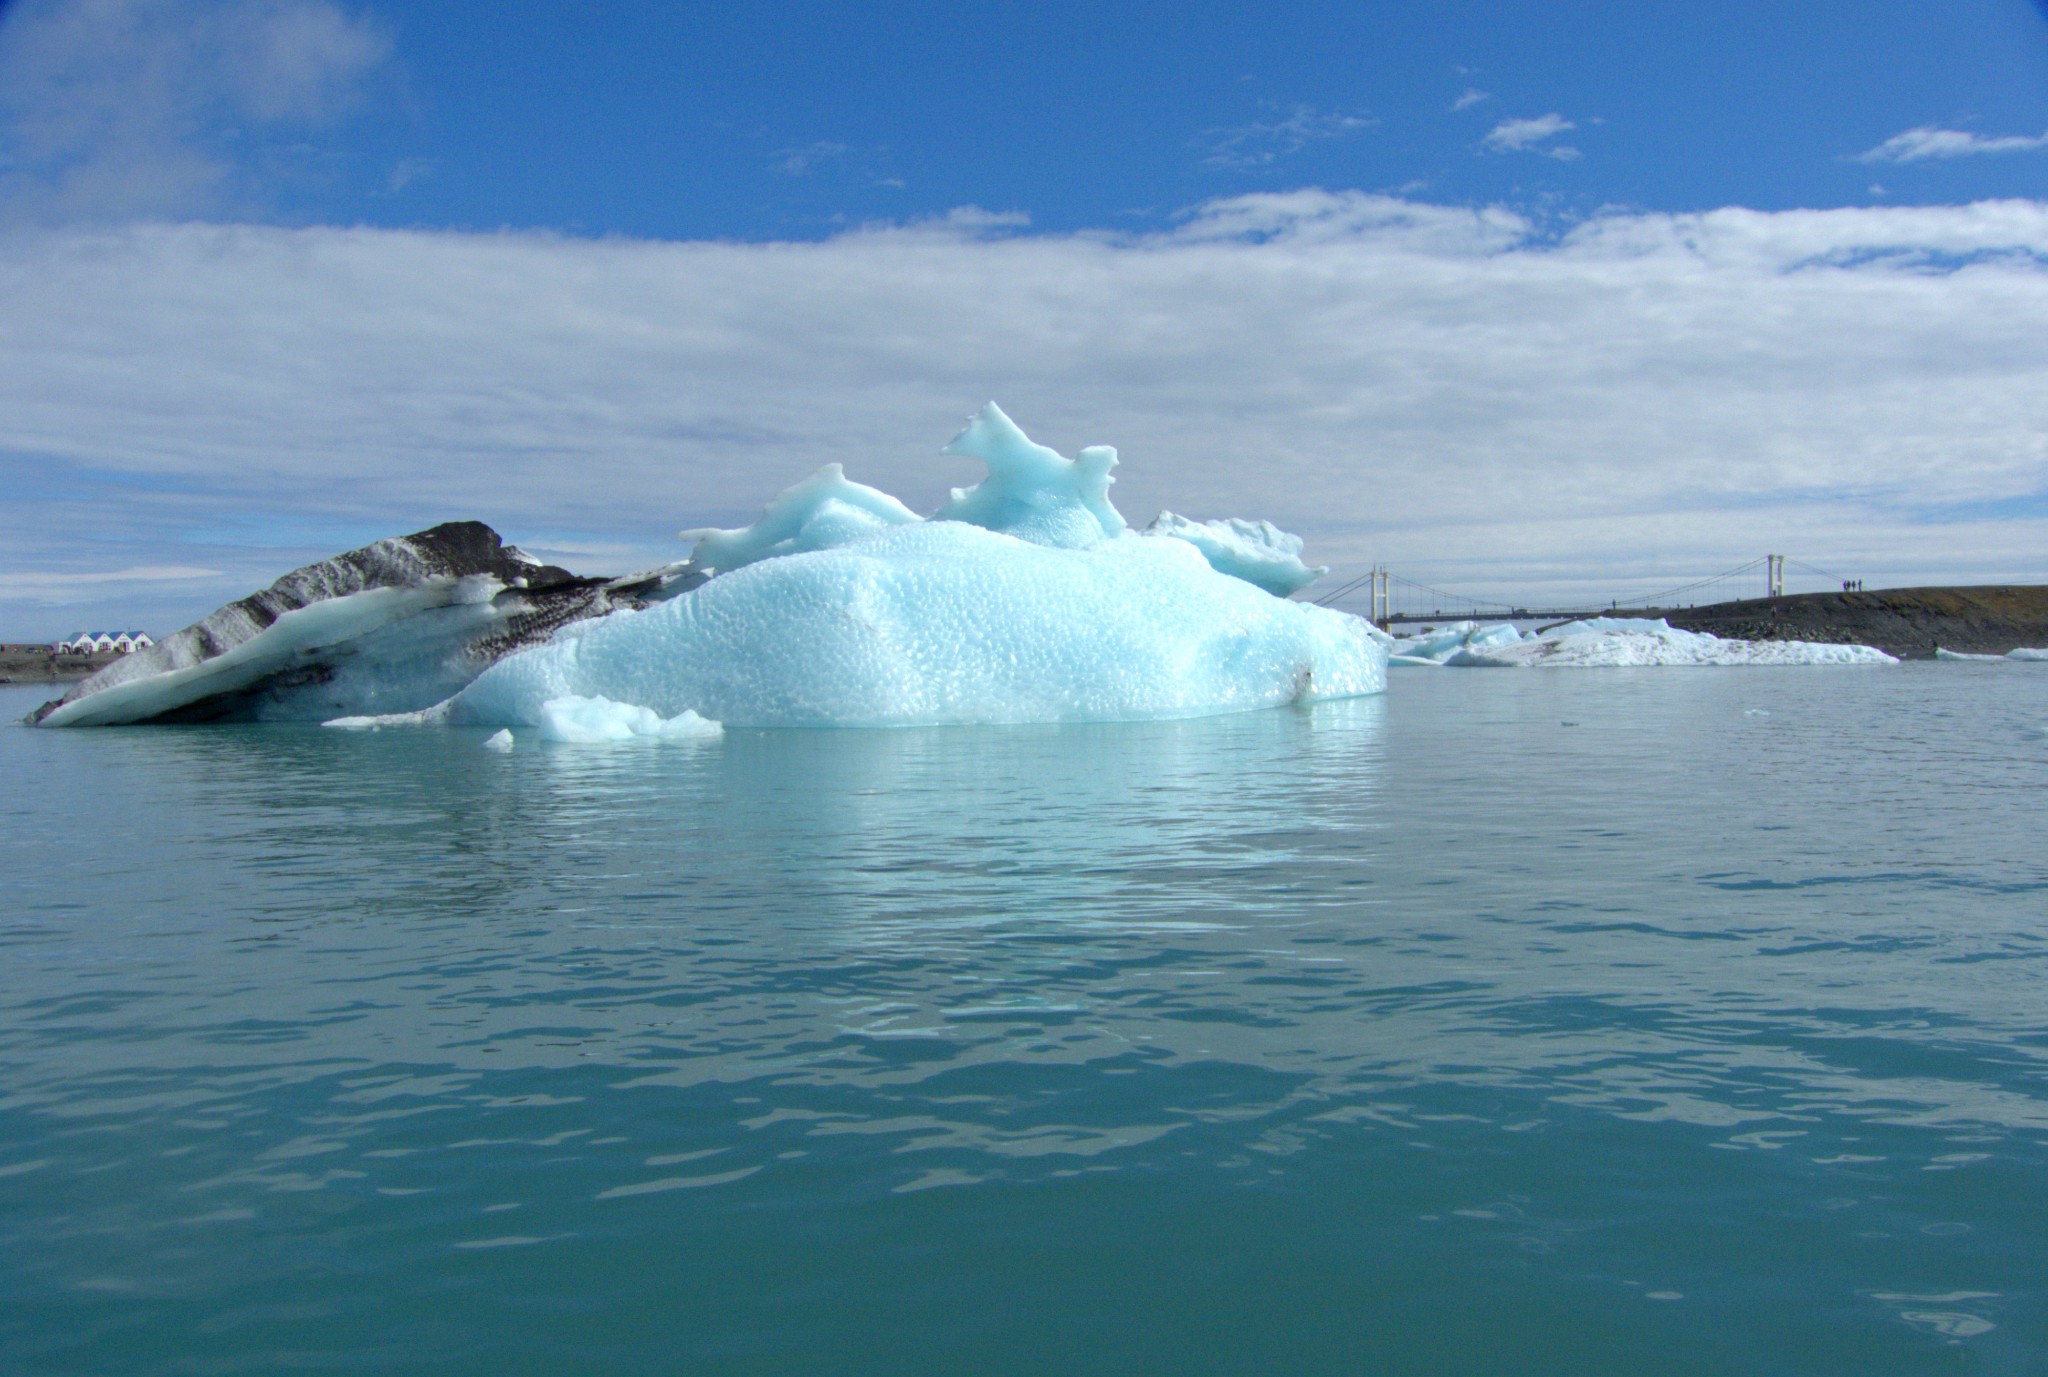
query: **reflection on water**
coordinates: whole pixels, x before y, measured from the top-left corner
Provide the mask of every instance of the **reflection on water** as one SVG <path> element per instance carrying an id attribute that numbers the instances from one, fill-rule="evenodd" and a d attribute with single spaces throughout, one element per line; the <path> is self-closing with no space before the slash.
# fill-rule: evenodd
<path id="1" fill-rule="evenodd" d="M 2026 1370 L 2048 1340 L 2038 1279 L 2048 1273 L 2042 822 L 2048 675 L 1943 667 L 1410 675 L 1384 697 L 1189 722 L 975 730 L 731 733 L 718 745 L 480 749 L 482 733 L 261 728 L 0 733 L 10 911 L 0 929 L 0 1269 L 22 1307 L 0 1332 L 31 1370 L 208 1371 L 374 1363 L 427 1370 L 800 1371 L 1903 1371 Z"/>

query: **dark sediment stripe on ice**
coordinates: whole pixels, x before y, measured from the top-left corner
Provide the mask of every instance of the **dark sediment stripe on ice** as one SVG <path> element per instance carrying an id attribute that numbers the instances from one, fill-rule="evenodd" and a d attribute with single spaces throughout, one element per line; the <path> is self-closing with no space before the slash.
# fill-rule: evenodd
<path id="1" fill-rule="evenodd" d="M 387 539 L 290 571 L 267 588 L 222 607 L 200 621 L 108 666 L 35 712 L 29 720 L 41 723 L 61 708 L 143 680 L 199 668 L 262 636 L 288 613 L 378 589 L 421 590 L 446 585 L 455 603 L 454 585 L 468 579 L 490 606 L 475 619 L 452 625 L 442 664 L 455 689 L 510 652 L 538 643 L 569 623 L 662 600 L 702 581 L 703 576 L 682 563 L 616 579 L 580 576 L 529 557 L 482 522 L 450 522 L 405 536 Z M 91 717 L 101 723 L 240 721 L 284 708 L 292 696 L 331 683 L 340 660 L 375 658 L 381 627 L 344 642 L 282 653 L 275 662 L 228 675 L 189 675 L 177 688 L 139 698 L 137 711 Z M 432 705 L 384 703 L 377 710 L 409 710 Z M 416 639 L 405 651 L 418 655 Z"/>

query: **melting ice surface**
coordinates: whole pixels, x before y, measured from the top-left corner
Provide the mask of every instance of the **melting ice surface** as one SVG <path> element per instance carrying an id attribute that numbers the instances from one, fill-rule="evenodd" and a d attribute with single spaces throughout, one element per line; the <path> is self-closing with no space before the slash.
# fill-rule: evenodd
<path id="1" fill-rule="evenodd" d="M 1873 647 L 1793 641 L 1752 641 L 1729 639 L 1670 627 L 1664 619 L 1597 617 L 1570 622 L 1526 635 L 1510 624 L 1455 623 L 1394 641 L 1389 662 L 1397 666 L 1501 667 L 1505 666 L 1590 667 L 1829 664 L 1891 664 L 1895 658 Z"/>
<path id="2" fill-rule="evenodd" d="M 1115 450 L 1093 446 L 1072 461 L 1032 441 L 991 403 L 947 447 L 987 464 L 988 478 L 953 495 L 928 521 L 831 465 L 777 497 L 749 528 L 693 532 L 696 563 L 721 571 L 703 586 L 660 606 L 579 624 L 492 667 L 434 714 L 459 723 L 537 726 L 557 740 L 696 735 L 695 721 L 770 726 L 848 726 L 1134 720 L 1198 716 L 1382 691 L 1389 638 L 1358 617 L 1281 597 L 1316 576 L 1299 561 L 1300 541 L 1263 523 L 1195 523 L 1176 517 L 1134 534 L 1108 498 Z"/>

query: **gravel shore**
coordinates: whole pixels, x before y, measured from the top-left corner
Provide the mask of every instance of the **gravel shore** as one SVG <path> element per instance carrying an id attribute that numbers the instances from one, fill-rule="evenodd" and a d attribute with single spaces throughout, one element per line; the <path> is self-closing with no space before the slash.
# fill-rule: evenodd
<path id="1" fill-rule="evenodd" d="M 82 680 L 121 657 L 119 652 L 96 654 L 53 654 L 46 648 L 24 649 L 12 648 L 0 651 L 0 683 L 58 683 Z"/>

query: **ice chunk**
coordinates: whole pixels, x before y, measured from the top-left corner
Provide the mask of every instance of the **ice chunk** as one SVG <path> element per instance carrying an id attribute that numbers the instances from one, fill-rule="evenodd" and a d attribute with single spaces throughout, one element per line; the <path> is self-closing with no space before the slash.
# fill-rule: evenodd
<path id="1" fill-rule="evenodd" d="M 1515 643 L 1463 650 L 1448 663 L 1481 666 L 1532 666 L 1577 668 L 1643 666 L 1842 664 L 1867 665 L 1896 663 L 1895 657 L 1868 646 L 1786 641 L 1724 640 L 1715 636 L 1672 628 L 1662 619 L 1592 618 L 1561 625 Z"/>
<path id="2" fill-rule="evenodd" d="M 447 725 L 454 699 L 450 698 L 425 709 L 385 714 L 353 715 L 339 717 L 323 721 L 320 725 L 324 728 L 359 731 L 372 731 L 390 727 L 426 727 Z"/>
<path id="3" fill-rule="evenodd" d="M 692 529 L 681 533 L 683 539 L 696 541 L 691 560 L 700 568 L 730 571 L 763 559 L 837 546 L 892 526 L 918 522 L 918 516 L 898 500 L 880 490 L 845 479 L 842 465 L 832 462 L 770 501 L 754 524 L 740 529 Z"/>
<path id="4" fill-rule="evenodd" d="M 1236 518 L 1200 522 L 1163 510 L 1142 533 L 1148 536 L 1164 536 L 1183 540 L 1195 546 L 1216 571 L 1239 578 L 1284 598 L 1298 591 L 1328 572 L 1327 566 L 1309 567 L 1301 559 L 1302 539 L 1265 521 L 1250 521 Z"/>
<path id="5" fill-rule="evenodd" d="M 1473 664 L 1476 660 L 1464 658 L 1468 653 L 1519 643 L 1522 634 L 1510 623 L 1483 624 L 1472 621 L 1461 621 L 1396 640 L 1392 650 L 1402 663 L 1427 664 L 1435 666 Z"/>
<path id="6" fill-rule="evenodd" d="M 1032 441 L 991 401 L 946 445 L 945 453 L 979 459 L 988 466 L 988 478 L 972 487 L 953 490 L 949 501 L 934 513 L 932 520 L 964 522 L 1041 545 L 1082 549 L 1123 532 L 1127 524 L 1107 498 L 1117 457 L 1114 447 L 1086 447 L 1074 461 Z"/>
<path id="7" fill-rule="evenodd" d="M 568 695 L 541 703 L 537 721 L 542 739 L 562 743 L 587 744 L 645 739 L 668 741 L 707 741 L 722 736 L 722 725 L 688 710 L 668 719 L 643 706 L 614 701 L 600 696 L 589 697 Z M 508 730 L 499 733 L 510 746 L 511 737 Z"/>
<path id="8" fill-rule="evenodd" d="M 451 703 L 454 720 L 491 725 L 541 724 L 548 702 L 573 695 L 637 704 L 665 717 L 691 709 L 726 723 L 765 726 L 841 726 L 1119 720 L 1194 716 L 1375 692 L 1385 687 L 1386 652 L 1363 619 L 1280 598 L 1216 571 L 1188 543 L 1126 535 L 1081 548 L 1051 547 L 951 520 L 896 527 L 836 548 L 767 559 L 720 576 L 668 604 L 591 623 L 579 634 L 501 661 Z"/>
<path id="9" fill-rule="evenodd" d="M 1827 663 L 1894 663 L 1893 657 L 1869 647 L 1793 642 L 1750 642 L 1673 629 L 1662 619 L 1594 617 L 1562 624 L 1526 636 L 1510 624 L 1455 623 L 1396 641 L 1392 663 L 1462 667 L 1544 666 L 1573 667 Z"/>
<path id="10" fill-rule="evenodd" d="M 512 732 L 508 729 L 501 729 L 485 739 L 481 744 L 485 749 L 500 753 L 510 753 L 514 748 L 515 744 Z"/>
<path id="11" fill-rule="evenodd" d="M 2034 648 L 2016 648 L 2002 655 L 1951 651 L 1937 646 L 1935 659 L 1949 661 L 2012 662 L 2010 661 L 2035 662 L 2048 661 L 2048 649 Z"/>

